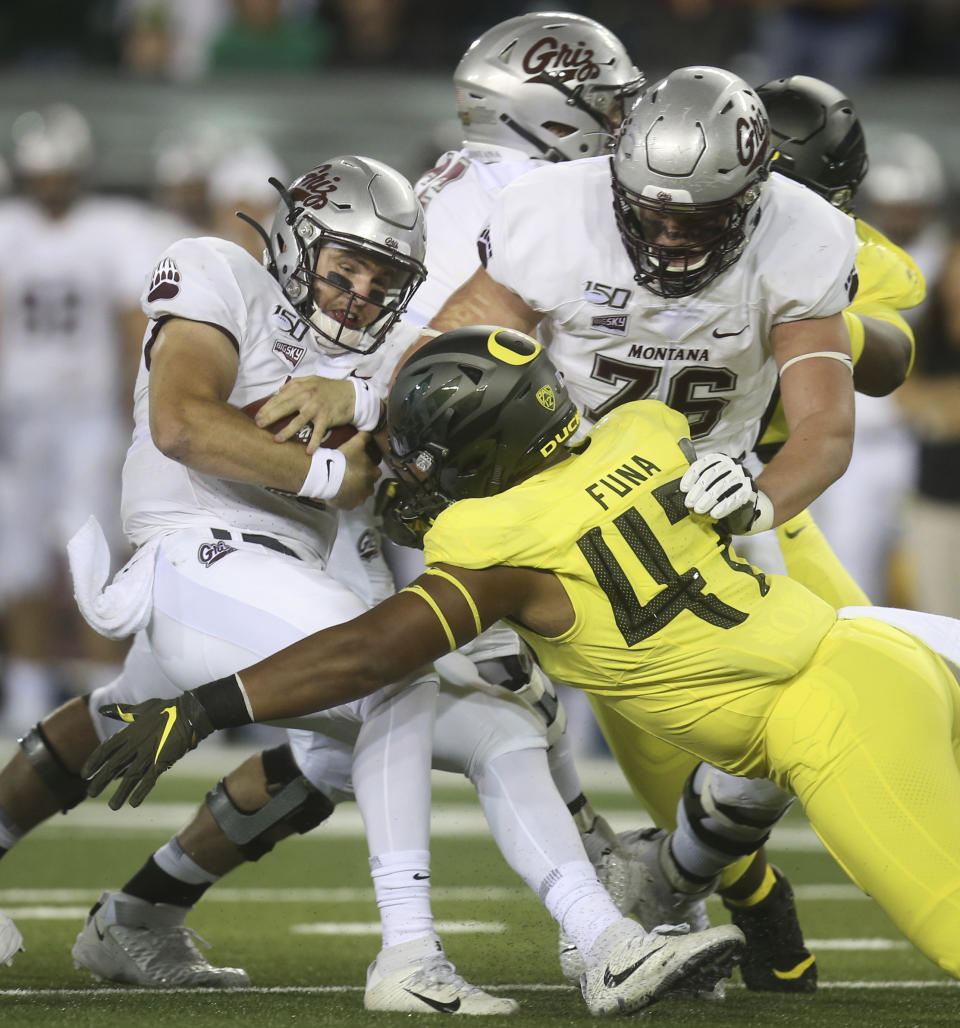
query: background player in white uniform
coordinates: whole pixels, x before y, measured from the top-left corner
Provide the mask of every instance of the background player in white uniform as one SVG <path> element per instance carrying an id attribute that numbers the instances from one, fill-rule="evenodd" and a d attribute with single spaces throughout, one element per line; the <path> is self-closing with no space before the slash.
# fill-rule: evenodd
<path id="1" fill-rule="evenodd" d="M 60 683 L 79 693 L 114 676 L 123 652 L 88 630 L 62 602 L 64 573 L 63 544 L 92 510 L 107 528 L 115 556 L 127 556 L 118 523 L 118 475 L 129 424 L 129 399 L 144 322 L 138 296 L 156 253 L 175 236 L 144 232 L 146 209 L 137 202 L 88 194 L 85 178 L 94 155 L 88 122 L 74 107 L 60 104 L 23 114 L 14 124 L 13 162 L 22 194 L 0 203 L 0 428 L 4 441 L 0 472 L 0 587 L 8 658 L 4 674 L 4 731 L 21 733 L 53 704 Z M 63 658 L 85 658 L 88 663 L 64 668 Z"/>

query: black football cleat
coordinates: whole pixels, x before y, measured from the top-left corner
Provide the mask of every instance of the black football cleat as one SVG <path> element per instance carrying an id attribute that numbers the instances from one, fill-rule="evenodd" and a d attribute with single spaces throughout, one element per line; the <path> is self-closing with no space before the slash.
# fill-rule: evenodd
<path id="1" fill-rule="evenodd" d="M 788 993 L 814 993 L 817 988 L 818 974 L 815 956 L 806 947 L 797 914 L 793 891 L 786 877 L 775 867 L 770 865 L 777 882 L 766 897 L 754 906 L 745 907 L 724 903 L 731 914 L 732 922 L 745 934 L 746 946 L 739 968 L 745 985 L 749 990 Z"/>

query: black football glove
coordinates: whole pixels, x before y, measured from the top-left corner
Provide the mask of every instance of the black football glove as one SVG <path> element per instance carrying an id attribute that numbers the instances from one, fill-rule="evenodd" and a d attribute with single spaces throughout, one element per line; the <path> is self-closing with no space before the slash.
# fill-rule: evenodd
<path id="1" fill-rule="evenodd" d="M 206 710 L 194 694 L 188 691 L 171 700 L 151 699 L 135 705 L 111 704 L 99 708 L 102 715 L 125 722 L 126 727 L 100 744 L 87 760 L 80 773 L 87 782 L 87 791 L 90 796 L 98 796 L 114 778 L 123 779 L 108 803 L 110 808 L 117 811 L 129 797 L 131 807 L 137 807 L 153 788 L 159 776 L 213 731 L 214 727 Z"/>

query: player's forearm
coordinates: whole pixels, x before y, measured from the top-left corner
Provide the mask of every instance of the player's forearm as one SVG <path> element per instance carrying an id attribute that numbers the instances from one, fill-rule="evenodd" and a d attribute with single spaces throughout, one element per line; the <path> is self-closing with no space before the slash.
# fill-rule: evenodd
<path id="1" fill-rule="evenodd" d="M 256 427 L 249 417 L 235 408 L 216 400 L 198 401 L 187 403 L 175 413 L 164 418 L 152 418 L 151 428 L 155 443 L 164 455 L 202 473 L 221 479 L 297 492 L 307 475 L 311 462 L 303 446 L 297 443 L 277 444 L 269 433 Z"/>
<path id="2" fill-rule="evenodd" d="M 774 528 L 802 511 L 844 473 L 849 463 L 852 450 L 852 424 L 845 418 L 825 414 L 819 416 L 811 415 L 792 430 L 789 439 L 757 478 L 757 485 L 772 501 L 774 508 Z"/>

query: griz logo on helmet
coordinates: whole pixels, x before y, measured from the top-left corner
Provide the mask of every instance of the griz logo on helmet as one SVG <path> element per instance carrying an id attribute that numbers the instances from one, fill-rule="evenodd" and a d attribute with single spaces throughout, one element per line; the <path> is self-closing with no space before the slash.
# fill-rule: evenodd
<path id="1" fill-rule="evenodd" d="M 545 73 L 554 75 L 562 81 L 585 82 L 599 77 L 601 67 L 594 60 L 594 50 L 584 46 L 582 42 L 574 49 L 565 43 L 559 45 L 555 38 L 548 36 L 540 39 L 529 48 L 522 60 L 522 68 L 528 74 L 534 77 Z M 614 63 L 612 58 L 608 63 Z"/>
<path id="2" fill-rule="evenodd" d="M 313 209 L 320 209 L 326 206 L 331 194 L 336 191 L 340 177 L 329 175 L 331 164 L 325 164 L 318 167 L 303 177 L 302 181 L 294 188 L 289 193 L 296 202 Z"/>
<path id="3" fill-rule="evenodd" d="M 755 113 L 748 119 L 742 117 L 738 118 L 736 126 L 738 160 L 747 170 L 751 170 L 761 164 L 765 160 L 769 138 L 769 127 L 766 120 Z"/>

